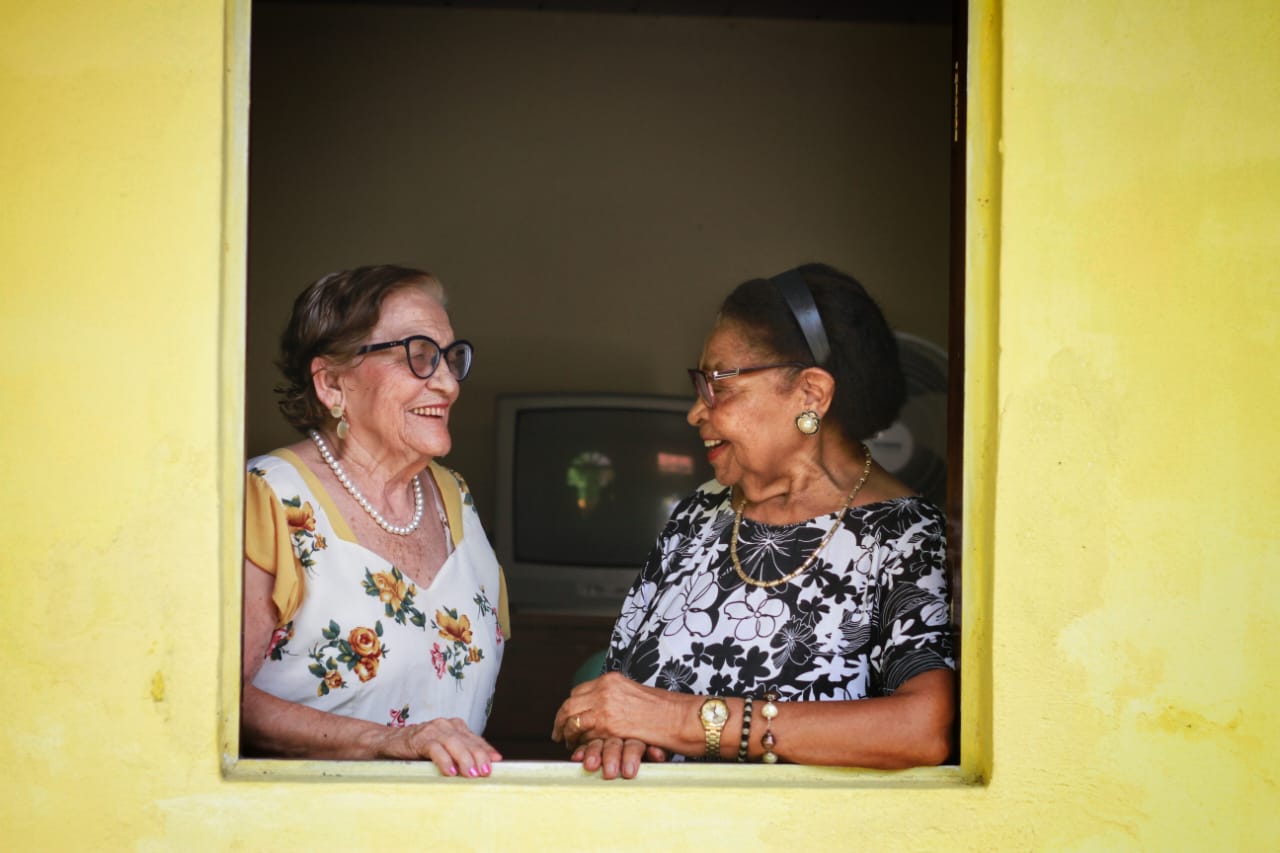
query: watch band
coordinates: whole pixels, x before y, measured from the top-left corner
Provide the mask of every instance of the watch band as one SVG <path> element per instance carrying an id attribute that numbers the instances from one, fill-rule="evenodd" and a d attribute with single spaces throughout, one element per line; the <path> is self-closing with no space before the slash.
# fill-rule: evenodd
<path id="1" fill-rule="evenodd" d="M 722 727 L 717 728 L 712 724 L 708 723 L 704 723 L 705 731 L 705 758 L 708 760 L 719 760 L 720 756 L 720 748 Z"/>
<path id="2" fill-rule="evenodd" d="M 705 747 L 704 758 L 707 760 L 720 761 L 721 734 L 728 721 L 729 714 L 728 707 L 724 700 L 717 697 L 710 697 L 702 705 L 699 711 L 699 719 L 703 726 L 705 735 Z"/>

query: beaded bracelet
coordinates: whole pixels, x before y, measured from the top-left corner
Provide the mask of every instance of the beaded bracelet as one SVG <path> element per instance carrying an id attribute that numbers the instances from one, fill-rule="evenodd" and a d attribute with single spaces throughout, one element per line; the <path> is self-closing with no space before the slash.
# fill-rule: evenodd
<path id="1" fill-rule="evenodd" d="M 752 697 L 748 696 L 744 699 L 743 723 L 742 734 L 737 755 L 737 762 L 745 762 L 748 756 L 750 727 L 752 715 L 752 707 L 753 701 Z"/>
<path id="2" fill-rule="evenodd" d="M 779 758 L 773 750 L 777 742 L 772 730 L 772 720 L 778 716 L 778 708 L 775 703 L 780 696 L 774 688 L 765 692 L 765 703 L 760 712 L 765 721 L 766 729 L 761 738 L 761 745 L 763 749 L 762 763 L 776 764 Z"/>

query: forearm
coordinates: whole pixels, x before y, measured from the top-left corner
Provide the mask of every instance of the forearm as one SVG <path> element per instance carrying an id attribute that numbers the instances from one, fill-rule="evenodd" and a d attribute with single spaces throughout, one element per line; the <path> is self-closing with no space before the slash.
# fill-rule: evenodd
<path id="1" fill-rule="evenodd" d="M 763 755 L 762 736 L 771 727 L 776 743 L 773 751 L 781 761 L 802 764 L 894 769 L 942 763 L 950 752 L 953 703 L 943 698 L 944 689 L 949 696 L 951 672 L 921 675 L 921 679 L 947 683 L 930 690 L 909 690 L 887 697 L 847 701 L 776 702 L 779 713 L 769 728 L 763 715 L 764 699 L 754 697 L 747 739 L 749 761 L 759 761 Z M 706 697 L 667 693 L 664 713 L 637 720 L 646 724 L 627 735 L 678 754 L 699 758 L 705 754 L 706 733 L 697 714 Z M 736 761 L 742 741 L 745 698 L 725 698 L 731 714 L 720 735 L 720 759 L 726 761 Z"/>
<path id="2" fill-rule="evenodd" d="M 361 720 L 336 715 L 277 698 L 251 685 L 245 685 L 241 708 L 241 730 L 247 752 L 278 757 L 353 760 L 365 760 L 389 757 L 382 752 L 387 727 Z"/>
<path id="3" fill-rule="evenodd" d="M 938 670 L 915 677 L 893 696 L 847 701 L 776 702 L 778 714 L 767 728 L 761 699 L 755 698 L 748 740 L 748 760 L 759 761 L 765 752 L 761 742 L 766 729 L 771 727 L 776 743 L 773 750 L 780 761 L 801 764 L 893 769 L 940 764 L 950 755 L 954 701 L 952 697 L 953 676 L 949 670 Z M 726 761 L 735 759 L 741 739 L 744 700 L 729 700 L 731 716 L 722 737 L 721 756 Z"/>
<path id="4" fill-rule="evenodd" d="M 633 736 L 652 746 L 660 747 L 669 753 L 701 758 L 705 753 L 705 731 L 699 719 L 700 707 L 707 697 L 659 690 L 655 690 L 665 701 L 665 713 L 660 716 L 641 720 L 644 724 L 641 733 Z"/>
<path id="5" fill-rule="evenodd" d="M 910 678 L 892 696 L 851 701 L 817 701 L 777 702 L 778 715 L 766 726 L 763 698 L 753 698 L 753 714 L 747 734 L 747 758 L 758 761 L 764 753 L 762 738 L 770 728 L 776 743 L 773 752 L 780 760 L 795 763 L 892 769 L 941 763 L 949 755 L 951 727 L 954 711 L 954 676 L 950 670 L 938 669 Z M 707 696 L 676 693 L 635 683 L 612 672 L 576 688 L 559 710 L 552 737 L 574 746 L 593 739 L 631 739 L 675 753 L 698 758 L 705 754 L 706 734 L 699 712 Z M 735 760 L 742 742 L 745 698 L 723 697 L 730 715 L 720 734 L 720 759 Z"/>

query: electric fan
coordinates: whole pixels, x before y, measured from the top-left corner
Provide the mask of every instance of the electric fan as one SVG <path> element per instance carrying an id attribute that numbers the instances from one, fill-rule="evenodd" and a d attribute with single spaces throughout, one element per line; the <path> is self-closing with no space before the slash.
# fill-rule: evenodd
<path id="1" fill-rule="evenodd" d="M 905 379 L 906 399 L 897 419 L 892 425 L 867 441 L 876 462 L 937 506 L 945 510 L 947 479 L 947 418 L 948 360 L 946 352 L 934 343 L 908 333 L 896 332 L 901 366 Z"/>

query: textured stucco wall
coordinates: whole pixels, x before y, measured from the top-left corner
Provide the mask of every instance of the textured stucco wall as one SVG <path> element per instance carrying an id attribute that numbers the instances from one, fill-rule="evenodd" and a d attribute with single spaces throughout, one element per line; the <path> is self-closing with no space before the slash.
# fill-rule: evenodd
<path id="1" fill-rule="evenodd" d="M 221 776 L 219 720 L 227 611 L 222 600 L 230 457 L 239 449 L 222 438 L 238 390 L 223 358 L 241 297 L 222 291 L 224 242 L 232 281 L 243 258 L 235 181 L 223 230 L 223 3 L 73 2 L 1 4 L 0 255 L 5 261 L 0 318 L 2 622 L 7 630 L 6 724 L 0 731 L 0 825 L 14 848 L 136 848 L 649 848 L 660 838 L 674 846 L 926 849 L 1275 849 L 1278 845 L 1274 639 L 1277 633 L 1277 466 L 1270 456 L 1280 348 L 1280 156 L 1275 141 L 1280 115 L 1280 13 L 1268 2 L 1012 5 L 993 23 L 978 3 L 979 75 L 1003 75 L 984 121 L 1003 137 L 1000 179 L 971 208 L 995 252 L 970 305 L 974 321 L 994 322 L 999 358 L 973 375 L 996 378 L 989 415 L 972 414 L 993 453 L 971 468 L 993 502 L 974 501 L 970 524 L 993 535 L 971 566 L 990 630 L 990 696 L 971 697 L 990 713 L 983 785 L 963 785 L 927 774 L 888 776 L 779 770 L 784 784 L 758 785 L 767 768 L 731 768 L 699 774 L 653 773 L 632 786 L 600 783 L 562 767 L 511 767 L 481 785 L 414 776 L 251 782 Z"/>

